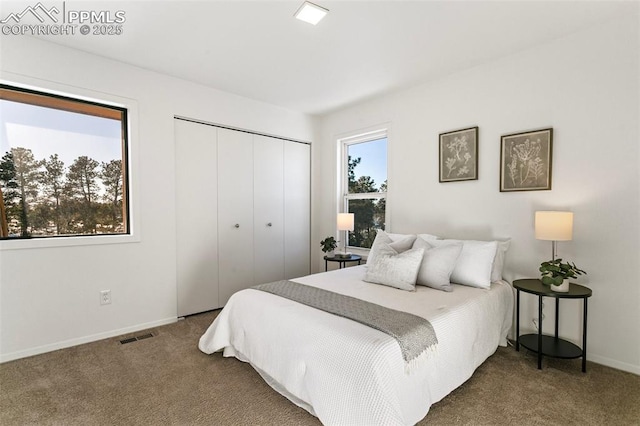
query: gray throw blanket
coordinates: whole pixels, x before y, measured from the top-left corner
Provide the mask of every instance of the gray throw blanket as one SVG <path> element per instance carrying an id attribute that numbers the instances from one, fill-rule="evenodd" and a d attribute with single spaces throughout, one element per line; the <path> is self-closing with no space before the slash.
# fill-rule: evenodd
<path id="1" fill-rule="evenodd" d="M 415 359 L 425 351 L 438 343 L 433 327 L 428 320 L 412 314 L 392 309 L 352 297 L 310 286 L 284 280 L 255 286 L 252 289 L 264 291 L 355 321 L 383 332 L 394 338 L 399 344 L 404 360 L 408 363 Z"/>

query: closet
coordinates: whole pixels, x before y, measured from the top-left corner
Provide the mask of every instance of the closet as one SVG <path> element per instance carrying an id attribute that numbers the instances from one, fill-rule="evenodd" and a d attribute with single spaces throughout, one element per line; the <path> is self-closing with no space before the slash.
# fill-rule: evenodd
<path id="1" fill-rule="evenodd" d="M 308 144 L 175 118 L 176 175 L 176 201 L 178 317 L 222 307 L 235 292 L 256 284 L 307 275 L 310 271 L 310 148 Z"/>

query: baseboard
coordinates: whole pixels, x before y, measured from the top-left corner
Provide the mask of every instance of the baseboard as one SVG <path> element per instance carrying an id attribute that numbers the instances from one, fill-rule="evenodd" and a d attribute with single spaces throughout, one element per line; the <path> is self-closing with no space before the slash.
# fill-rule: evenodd
<path id="1" fill-rule="evenodd" d="M 54 343 L 11 353 L 5 354 L 0 354 L 0 363 L 11 361 L 32 356 L 70 347 L 92 342 L 125 334 L 173 323 L 177 322 L 177 317 L 172 317 L 156 321 L 140 324 L 133 326 L 96 334 Z"/>
<path id="2" fill-rule="evenodd" d="M 615 360 L 605 357 L 589 354 L 587 351 L 587 360 L 599 364 L 616 369 L 632 373 L 640 376 L 640 366 L 626 363 Z"/>

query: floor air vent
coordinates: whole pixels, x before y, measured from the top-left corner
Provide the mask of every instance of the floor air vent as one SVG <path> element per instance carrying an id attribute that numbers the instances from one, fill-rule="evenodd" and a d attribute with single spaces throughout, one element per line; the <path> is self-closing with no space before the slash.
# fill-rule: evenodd
<path id="1" fill-rule="evenodd" d="M 153 337 L 155 336 L 151 333 L 146 333 L 148 334 L 141 335 L 136 337 L 137 340 L 141 340 Z"/>
<path id="2" fill-rule="evenodd" d="M 148 334 L 145 334 L 128 338 L 122 339 L 120 341 L 121 344 L 125 344 L 154 337 L 155 336 L 151 333 L 146 333 Z"/>

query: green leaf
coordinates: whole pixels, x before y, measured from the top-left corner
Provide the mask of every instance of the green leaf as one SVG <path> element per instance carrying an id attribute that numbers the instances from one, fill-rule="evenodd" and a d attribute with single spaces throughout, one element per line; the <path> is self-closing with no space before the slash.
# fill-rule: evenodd
<path id="1" fill-rule="evenodd" d="M 581 275 L 586 274 L 586 272 L 580 269 L 572 262 L 563 263 L 561 258 L 548 261 L 542 262 L 539 270 L 543 279 L 548 278 L 544 282 L 548 285 L 552 284 L 556 285 L 560 285 L 564 279 L 572 278 L 574 279 Z"/>

